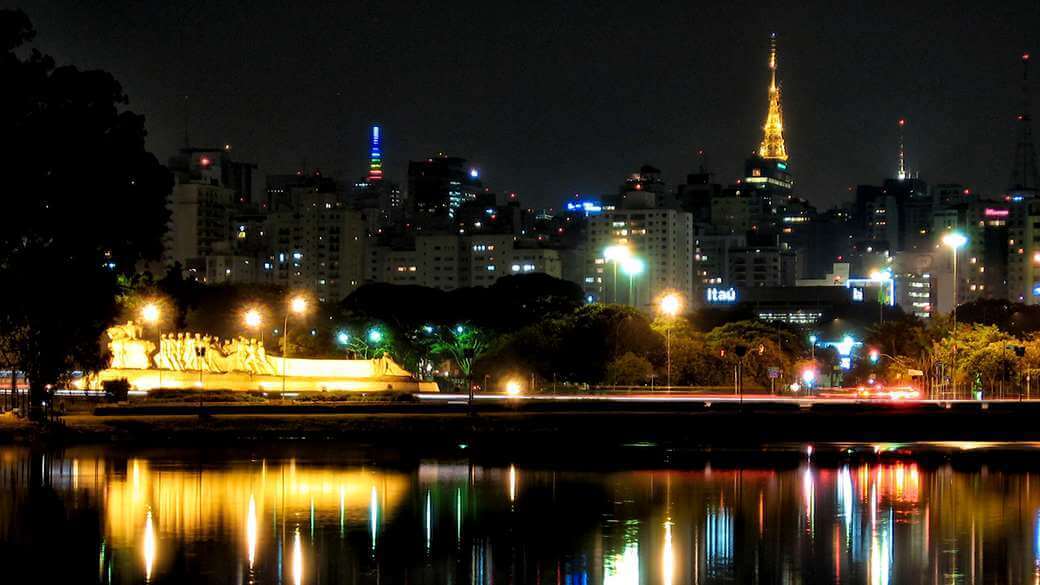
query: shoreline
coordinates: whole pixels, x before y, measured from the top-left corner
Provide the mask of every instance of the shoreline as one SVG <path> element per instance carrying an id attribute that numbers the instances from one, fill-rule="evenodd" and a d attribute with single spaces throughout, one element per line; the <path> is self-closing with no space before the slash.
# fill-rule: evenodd
<path id="1" fill-rule="evenodd" d="M 609 449 L 627 445 L 651 444 L 669 448 L 751 448 L 780 443 L 896 443 L 931 442 L 1040 442 L 1040 403 L 1005 402 L 826 404 L 805 405 L 791 404 L 681 403 L 619 404 L 558 401 L 549 403 L 517 403 L 501 402 L 480 404 L 474 417 L 465 404 L 378 403 L 253 405 L 249 404 L 205 404 L 200 417 L 198 404 L 152 404 L 98 407 L 95 414 L 68 414 L 57 423 L 35 424 L 6 415 L 0 418 L 0 444 L 26 444 L 73 445 L 93 443 L 121 443 L 216 446 L 278 441 L 332 442 L 349 441 L 392 447 L 452 448 L 461 444 L 480 444 L 483 448 L 533 451 Z"/>

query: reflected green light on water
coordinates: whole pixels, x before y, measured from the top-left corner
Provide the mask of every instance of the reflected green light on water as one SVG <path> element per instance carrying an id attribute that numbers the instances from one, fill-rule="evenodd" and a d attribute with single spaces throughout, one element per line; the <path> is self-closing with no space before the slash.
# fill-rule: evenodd
<path id="1" fill-rule="evenodd" d="M 0 451 L 0 562 L 32 561 L 38 550 L 63 550 L 63 563 L 38 563 L 41 572 L 63 576 L 69 582 L 190 582 L 193 575 L 206 574 L 223 583 L 275 583 L 400 582 L 672 584 L 689 583 L 774 583 L 1035 582 L 1040 576 L 1040 494 L 1035 473 L 991 468 L 960 471 L 947 465 L 928 466 L 909 460 L 826 466 L 804 463 L 797 467 L 603 472 L 547 470 L 513 464 L 502 467 L 472 465 L 466 461 L 427 461 L 386 467 L 338 463 L 325 457 L 228 459 L 203 463 L 174 451 L 128 457 L 100 450 L 81 449 L 43 456 L 24 450 Z"/>

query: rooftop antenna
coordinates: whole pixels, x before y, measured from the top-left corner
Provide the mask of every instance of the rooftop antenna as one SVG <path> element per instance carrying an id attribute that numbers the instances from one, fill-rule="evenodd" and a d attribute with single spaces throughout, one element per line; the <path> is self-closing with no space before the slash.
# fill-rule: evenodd
<path id="1" fill-rule="evenodd" d="M 190 148 L 189 129 L 189 97 L 186 93 L 184 96 L 184 145 L 185 149 Z"/>
<path id="2" fill-rule="evenodd" d="M 1029 68 L 1030 55 L 1027 51 L 1021 55 L 1022 69 L 1022 109 L 1017 117 L 1019 124 L 1011 181 L 1010 191 L 1027 191 L 1036 192 L 1040 187 L 1040 174 L 1038 176 L 1036 150 L 1032 135 L 1031 110 L 1029 98 Z"/>
<path id="3" fill-rule="evenodd" d="M 905 161 L 904 129 L 906 121 L 903 117 L 898 120 L 899 134 L 899 156 L 898 154 L 899 164 L 897 176 L 900 181 L 903 181 L 907 176 Z"/>

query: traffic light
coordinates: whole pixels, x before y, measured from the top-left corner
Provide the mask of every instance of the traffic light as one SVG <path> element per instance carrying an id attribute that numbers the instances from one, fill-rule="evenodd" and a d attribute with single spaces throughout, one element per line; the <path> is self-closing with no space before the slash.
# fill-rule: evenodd
<path id="1" fill-rule="evenodd" d="M 880 352 L 876 349 L 871 349 L 869 353 L 869 359 L 872 364 L 878 364 L 880 356 Z"/>

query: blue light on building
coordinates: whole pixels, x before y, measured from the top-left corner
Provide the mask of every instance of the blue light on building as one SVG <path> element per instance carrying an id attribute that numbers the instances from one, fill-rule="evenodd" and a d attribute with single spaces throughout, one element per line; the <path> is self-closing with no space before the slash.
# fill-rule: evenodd
<path id="1" fill-rule="evenodd" d="M 585 213 L 586 216 L 598 214 L 602 212 L 602 206 L 600 202 L 591 200 L 579 200 L 579 201 L 566 202 L 566 209 L 570 212 L 578 212 Z"/>

